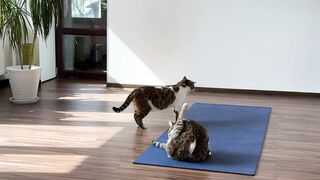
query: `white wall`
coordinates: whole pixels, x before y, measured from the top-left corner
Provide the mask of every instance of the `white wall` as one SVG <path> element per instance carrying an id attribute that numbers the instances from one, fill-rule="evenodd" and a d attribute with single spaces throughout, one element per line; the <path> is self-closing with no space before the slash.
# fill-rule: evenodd
<path id="1" fill-rule="evenodd" d="M 41 80 L 42 82 L 56 77 L 56 58 L 55 39 L 55 29 L 54 25 L 52 25 L 49 36 L 48 37 L 46 41 L 44 41 L 41 37 L 39 40 L 39 64 L 41 67 Z"/>
<path id="2" fill-rule="evenodd" d="M 3 76 L 5 73 L 5 67 L 6 67 L 12 64 L 11 56 L 12 52 L 11 51 L 7 40 L 6 39 L 4 45 L 3 43 L 3 39 L 0 39 L 0 77 L 1 75 L 0 79 L 1 79 L 5 78 Z"/>
<path id="3" fill-rule="evenodd" d="M 112 83 L 133 84 L 171 84 L 179 80 L 184 75 L 197 82 L 197 86 L 205 87 L 286 91 L 309 92 L 320 92 L 320 69 L 320 0 L 196 0 L 108 0 L 108 82 Z"/>
<path id="4" fill-rule="evenodd" d="M 5 71 L 5 58 L 4 60 L 5 56 L 5 50 L 3 46 L 2 39 L 0 39 L 0 76 L 4 75 Z"/>

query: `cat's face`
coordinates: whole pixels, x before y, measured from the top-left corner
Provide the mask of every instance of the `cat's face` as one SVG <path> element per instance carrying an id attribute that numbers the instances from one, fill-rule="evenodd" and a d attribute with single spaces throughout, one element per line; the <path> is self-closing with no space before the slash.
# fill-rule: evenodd
<path id="1" fill-rule="evenodd" d="M 189 88 L 190 90 L 194 90 L 194 84 L 196 83 L 188 79 L 184 76 L 182 80 L 177 83 L 178 86 L 185 88 Z"/>

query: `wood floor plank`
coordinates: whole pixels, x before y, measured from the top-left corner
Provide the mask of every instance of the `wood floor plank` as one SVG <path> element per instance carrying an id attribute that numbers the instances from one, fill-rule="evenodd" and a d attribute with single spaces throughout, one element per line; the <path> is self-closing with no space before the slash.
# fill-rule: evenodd
<path id="1" fill-rule="evenodd" d="M 168 120 L 175 118 L 171 110 L 151 113 L 145 120 L 146 130 L 138 129 L 133 120 L 131 106 L 121 114 L 113 113 L 112 107 L 121 104 L 132 89 L 106 88 L 104 82 L 91 80 L 69 79 L 55 79 L 43 84 L 39 90 L 40 102 L 29 105 L 18 105 L 10 103 L 8 99 L 11 95 L 10 88 L 6 87 L 0 87 L 0 179 L 148 179 L 254 179 L 265 180 L 278 179 L 282 180 L 291 179 L 320 180 L 320 97 L 285 95 L 271 95 L 236 93 L 210 92 L 193 92 L 189 94 L 187 102 L 191 104 L 197 102 L 223 104 L 229 104 L 272 107 L 272 113 L 261 158 L 256 176 L 250 176 L 171 168 L 131 164 L 149 145 L 152 140 L 158 137 L 168 126 Z"/>

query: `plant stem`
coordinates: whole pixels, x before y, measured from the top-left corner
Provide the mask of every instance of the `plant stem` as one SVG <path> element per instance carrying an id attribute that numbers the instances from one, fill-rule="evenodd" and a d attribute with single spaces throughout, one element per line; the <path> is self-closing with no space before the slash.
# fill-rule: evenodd
<path id="1" fill-rule="evenodd" d="M 38 29 L 35 29 L 33 40 L 32 44 L 31 55 L 29 61 L 28 65 L 29 63 L 29 69 L 31 69 L 31 66 L 34 53 L 35 45 L 35 44 L 37 37 Z"/>
<path id="2" fill-rule="evenodd" d="M 20 63 L 21 69 L 24 69 L 23 66 L 22 53 L 21 52 L 22 46 L 20 45 L 18 45 L 18 49 L 17 49 Z"/>

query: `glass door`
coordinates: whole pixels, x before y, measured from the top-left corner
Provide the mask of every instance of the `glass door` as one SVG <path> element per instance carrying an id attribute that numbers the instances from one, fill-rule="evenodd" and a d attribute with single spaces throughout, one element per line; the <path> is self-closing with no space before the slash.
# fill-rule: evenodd
<path id="1" fill-rule="evenodd" d="M 107 7 L 106 0 L 63 0 L 63 18 L 57 30 L 56 35 L 57 63 L 59 77 L 67 77 L 106 78 L 106 33 Z"/>

